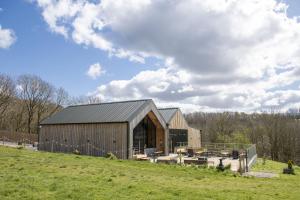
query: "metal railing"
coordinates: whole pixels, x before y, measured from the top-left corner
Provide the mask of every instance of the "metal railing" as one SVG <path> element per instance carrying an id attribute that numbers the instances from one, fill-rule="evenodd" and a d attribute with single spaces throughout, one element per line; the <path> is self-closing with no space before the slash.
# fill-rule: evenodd
<path id="1" fill-rule="evenodd" d="M 246 156 L 247 172 L 249 168 L 251 168 L 252 165 L 255 164 L 257 157 L 256 146 L 257 145 L 253 144 L 251 146 L 246 149 Z"/>
<path id="2" fill-rule="evenodd" d="M 212 150 L 217 151 L 230 150 L 228 151 L 237 150 L 245 150 L 252 146 L 252 144 L 235 143 L 203 143 L 202 146 L 204 148 L 208 150 L 208 151 Z"/>

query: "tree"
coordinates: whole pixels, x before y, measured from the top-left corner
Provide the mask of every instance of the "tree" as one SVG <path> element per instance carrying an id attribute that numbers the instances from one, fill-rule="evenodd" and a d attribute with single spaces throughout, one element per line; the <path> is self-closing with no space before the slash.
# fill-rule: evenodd
<path id="1" fill-rule="evenodd" d="M 15 93 L 15 86 L 13 80 L 8 76 L 0 74 L 0 116 L 2 116 L 5 111 L 10 103 Z"/>
<path id="2" fill-rule="evenodd" d="M 40 78 L 38 76 L 32 75 L 23 75 L 18 78 L 17 84 L 18 82 L 18 97 L 23 101 L 27 115 L 27 132 L 30 133 L 32 132 L 32 127 L 31 127 L 35 112 L 37 112 L 38 116 L 38 121 L 45 109 L 46 104 L 51 101 L 51 99 L 53 96 L 53 92 L 54 88 L 48 83 L 44 81 Z"/>
<path id="3" fill-rule="evenodd" d="M 72 105 L 88 104 L 94 104 L 101 103 L 101 99 L 99 97 L 93 96 L 77 96 L 79 97 L 74 97 L 70 100 L 69 104 Z"/>

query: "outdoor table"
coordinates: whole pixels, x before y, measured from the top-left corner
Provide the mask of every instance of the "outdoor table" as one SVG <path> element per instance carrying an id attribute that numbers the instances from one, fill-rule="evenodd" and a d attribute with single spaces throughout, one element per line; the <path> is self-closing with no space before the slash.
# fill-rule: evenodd
<path id="1" fill-rule="evenodd" d="M 221 151 L 221 156 L 224 157 L 229 157 L 229 152 L 225 151 Z"/>
<path id="2" fill-rule="evenodd" d="M 156 157 L 161 155 L 162 153 L 163 155 L 163 151 L 158 151 L 154 152 L 154 153 Z"/>
<path id="3" fill-rule="evenodd" d="M 208 160 L 207 157 L 203 156 L 199 156 L 198 158 L 197 156 L 198 160 L 203 161 L 207 161 Z"/>

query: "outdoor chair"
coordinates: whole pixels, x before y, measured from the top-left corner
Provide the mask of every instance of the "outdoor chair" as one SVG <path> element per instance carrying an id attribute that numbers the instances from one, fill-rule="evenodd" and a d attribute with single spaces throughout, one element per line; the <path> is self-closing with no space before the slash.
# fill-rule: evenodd
<path id="1" fill-rule="evenodd" d="M 175 147 L 175 152 L 178 154 L 182 153 L 180 154 L 186 154 L 187 152 L 186 147 Z"/>
<path id="2" fill-rule="evenodd" d="M 207 150 L 204 148 L 198 148 L 196 149 L 195 150 L 195 155 L 198 156 L 203 156 Z"/>
<path id="3" fill-rule="evenodd" d="M 148 155 L 142 154 L 136 154 L 134 155 L 133 156 L 134 161 L 135 160 L 142 161 L 146 161 L 150 159 L 150 158 L 146 156 Z"/>
<path id="4" fill-rule="evenodd" d="M 237 150 L 233 150 L 232 153 L 232 158 L 234 159 L 238 159 L 239 157 L 239 151 Z"/>
<path id="5" fill-rule="evenodd" d="M 187 151 L 187 156 L 190 157 L 194 157 L 194 150 L 192 148 L 188 148 Z"/>
<path id="6" fill-rule="evenodd" d="M 145 147 L 144 152 L 147 156 L 148 157 L 154 157 L 155 156 L 156 148 L 146 148 Z"/>

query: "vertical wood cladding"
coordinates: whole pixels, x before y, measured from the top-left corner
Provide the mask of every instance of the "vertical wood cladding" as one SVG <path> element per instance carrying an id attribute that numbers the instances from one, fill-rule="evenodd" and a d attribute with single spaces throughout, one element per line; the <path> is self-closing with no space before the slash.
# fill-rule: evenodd
<path id="1" fill-rule="evenodd" d="M 110 152 L 114 153 L 118 158 L 125 159 L 127 158 L 127 123 L 99 123 L 95 124 L 80 124 L 48 125 L 43 125 L 40 131 L 39 140 L 39 150 L 54 152 L 73 152 L 77 149 L 82 155 L 104 156 Z"/>
<path id="2" fill-rule="evenodd" d="M 188 146 L 191 147 L 198 148 L 196 147 L 201 147 L 201 141 L 200 130 L 189 127 L 183 115 L 179 109 L 170 121 L 169 129 L 184 129 L 188 130 Z"/>
<path id="3" fill-rule="evenodd" d="M 190 147 L 197 148 L 201 147 L 201 137 L 200 130 L 189 127 L 188 130 L 188 146 Z"/>
<path id="4" fill-rule="evenodd" d="M 188 125 L 184 117 L 180 111 L 178 110 L 174 116 L 172 118 L 170 122 L 169 128 L 172 129 L 188 129 Z"/>

